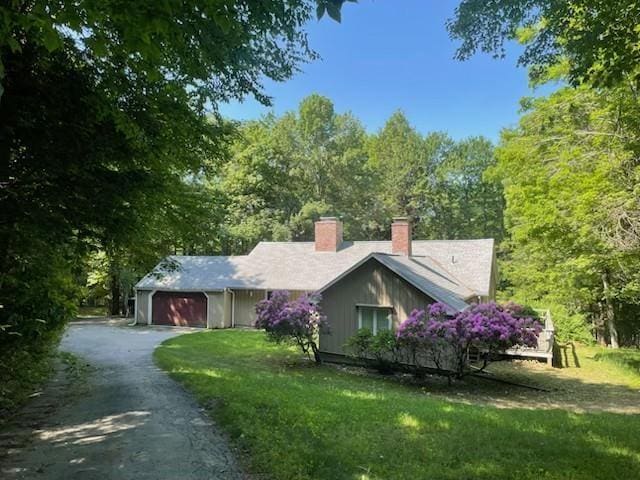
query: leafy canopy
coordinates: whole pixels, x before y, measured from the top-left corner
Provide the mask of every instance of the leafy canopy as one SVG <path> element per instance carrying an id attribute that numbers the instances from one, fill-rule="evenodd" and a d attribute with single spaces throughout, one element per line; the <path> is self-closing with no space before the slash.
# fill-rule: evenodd
<path id="1" fill-rule="evenodd" d="M 481 137 L 473 137 L 456 142 L 441 132 L 419 134 L 402 113 L 395 113 L 381 130 L 373 135 L 368 135 L 359 120 L 349 113 L 337 113 L 330 99 L 314 94 L 304 99 L 297 110 L 278 117 L 269 115 L 260 120 L 241 124 L 231 147 L 231 155 L 210 183 L 224 201 L 224 252 L 245 253 L 261 240 L 313 240 L 313 221 L 322 215 L 336 215 L 342 218 L 345 228 L 344 237 L 349 240 L 388 239 L 390 219 L 397 215 L 410 215 L 414 218 L 416 238 L 502 238 L 502 187 L 500 182 L 485 176 L 485 171 L 495 164 L 492 143 Z"/>
<path id="2" fill-rule="evenodd" d="M 504 294 L 525 302 L 551 307 L 561 340 L 589 338 L 587 322 L 577 322 L 576 314 L 594 323 L 596 337 L 603 341 L 619 327 L 623 341 L 632 342 L 638 331 L 637 317 L 640 279 L 638 221 L 638 170 L 630 140 L 633 136 L 618 119 L 638 109 L 633 95 L 623 87 L 605 93 L 586 87 L 565 88 L 547 97 L 524 102 L 526 109 L 517 128 L 505 131 L 497 151 L 498 163 L 493 173 L 503 181 L 506 200 L 505 221 L 509 235 L 503 246 L 504 254 L 502 265 Z"/>
<path id="3" fill-rule="evenodd" d="M 518 38 L 526 43 L 526 48 L 520 59 L 521 64 L 530 67 L 534 79 L 543 77 L 547 69 L 568 59 L 569 80 L 575 85 L 587 82 L 599 86 L 611 86 L 630 77 L 637 88 L 640 81 L 640 70 L 636 67 L 640 62 L 640 28 L 640 2 L 630 0 L 462 0 L 448 24 L 451 36 L 462 41 L 456 56 L 460 59 L 467 59 L 478 51 L 488 52 L 502 57 L 505 53 L 505 41 Z"/>
<path id="4" fill-rule="evenodd" d="M 161 2 L 150 0 L 129 2 L 124 9 L 121 2 L 109 0 L 97 2 L 88 0 L 27 2 L 11 0 L 0 7 L 0 45 L 15 54 L 22 51 L 26 42 L 51 52 L 63 49 L 66 40 L 72 40 L 85 58 L 100 72 L 101 86 L 116 96 L 140 87 L 147 82 L 188 92 L 193 106 L 202 108 L 207 104 L 214 109 L 218 102 L 251 95 L 268 104 L 269 98 L 262 93 L 261 82 L 264 76 L 280 82 L 289 78 L 300 62 L 316 58 L 316 54 L 310 49 L 303 26 L 313 17 L 315 4 L 319 17 L 325 12 L 338 21 L 343 0 L 281 0 L 266 2 L 259 0 L 216 0 L 194 1 L 168 0 Z M 0 79 L 3 75 L 4 58 L 0 62 Z"/>

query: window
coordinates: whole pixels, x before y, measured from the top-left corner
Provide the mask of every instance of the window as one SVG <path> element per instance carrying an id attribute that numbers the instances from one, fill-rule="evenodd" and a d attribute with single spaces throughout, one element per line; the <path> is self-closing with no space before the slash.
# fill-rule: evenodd
<path id="1" fill-rule="evenodd" d="M 384 330 L 391 330 L 392 317 L 391 312 L 391 308 L 387 307 L 363 306 L 358 306 L 358 329 L 362 329 L 365 328 L 370 330 L 375 335 Z"/>

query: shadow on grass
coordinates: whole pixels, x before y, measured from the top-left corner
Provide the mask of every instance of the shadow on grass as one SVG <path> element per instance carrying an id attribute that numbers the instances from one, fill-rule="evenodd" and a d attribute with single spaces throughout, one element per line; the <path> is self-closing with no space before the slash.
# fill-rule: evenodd
<path id="1" fill-rule="evenodd" d="M 553 366 L 557 368 L 567 368 L 572 367 L 579 368 L 581 367 L 580 360 L 577 353 L 576 346 L 572 341 L 564 344 L 557 342 L 554 345 L 554 357 Z"/>
<path id="2" fill-rule="evenodd" d="M 276 351 L 258 335 L 241 337 L 235 345 L 233 334 L 178 337 L 164 345 L 182 344 L 185 349 L 160 348 L 157 361 L 193 392 L 203 404 L 215 404 L 213 414 L 233 437 L 236 444 L 249 452 L 253 469 L 277 479 L 299 478 L 340 479 L 488 478 L 495 479 L 573 478 L 582 479 L 637 478 L 640 471 L 640 417 L 610 413 L 576 413 L 560 409 L 490 408 L 476 400 L 478 396 L 496 396 L 503 387 L 487 389 L 485 384 L 457 383 L 452 387 L 429 382 L 418 385 L 361 372 L 357 374 L 329 366 L 317 366 L 297 360 L 296 354 L 284 349 Z M 585 387 L 584 382 L 576 379 L 562 379 L 562 384 L 567 391 Z M 614 397 L 631 389 L 614 385 L 598 385 Z M 442 392 L 457 397 L 461 394 L 477 401 L 464 403 L 447 401 Z M 512 393 L 502 396 L 510 399 L 514 390 L 524 397 L 531 398 L 531 391 L 509 387 Z M 269 362 L 258 354 L 273 356 Z M 247 359 L 242 346 L 250 353 Z"/>
<path id="3" fill-rule="evenodd" d="M 249 452 L 255 470 L 271 474 L 275 478 L 355 479 L 364 474 L 374 478 L 542 478 L 634 478 L 640 470 L 640 440 L 635 433 L 640 424 L 637 418 L 611 414 L 576 414 L 560 410 L 540 411 L 517 409 L 495 409 L 447 402 L 414 394 L 407 389 L 389 387 L 373 380 L 374 385 L 342 378 L 336 379 L 314 375 L 302 382 L 298 377 L 288 378 L 283 374 L 220 372 L 214 375 L 205 372 L 178 372 L 176 376 L 202 400 L 222 398 L 213 412 L 241 447 Z"/>

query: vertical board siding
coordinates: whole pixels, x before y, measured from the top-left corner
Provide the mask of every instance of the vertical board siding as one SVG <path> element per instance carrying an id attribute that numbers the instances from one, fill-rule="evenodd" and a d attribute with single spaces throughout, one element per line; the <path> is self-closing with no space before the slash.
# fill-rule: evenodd
<path id="1" fill-rule="evenodd" d="M 207 320 L 207 328 L 224 328 L 224 292 L 206 292 L 208 297 Z"/>
<path id="2" fill-rule="evenodd" d="M 307 291 L 301 290 L 289 290 L 289 296 L 290 300 L 295 300 L 297 299 L 306 293 L 308 293 Z"/>
<path id="3" fill-rule="evenodd" d="M 346 353 L 343 347 L 349 338 L 357 332 L 357 304 L 392 306 L 392 323 L 394 330 L 415 308 L 422 309 L 435 301 L 376 261 L 372 259 L 355 270 L 323 292 L 322 307 L 328 323 L 329 332 L 321 333 L 319 347 L 322 352 L 342 355 Z"/>
<path id="4" fill-rule="evenodd" d="M 235 326 L 242 327 L 253 327 L 256 319 L 255 308 L 256 303 L 265 298 L 266 292 L 265 290 L 234 290 L 235 299 L 234 318 Z"/>
<path id="5" fill-rule="evenodd" d="M 229 290 L 225 290 L 223 296 L 223 328 L 230 328 L 232 325 L 231 317 L 232 311 L 232 302 L 233 298 L 232 294 Z"/>
<path id="6" fill-rule="evenodd" d="M 136 300 L 137 324 L 146 325 L 148 322 L 148 299 L 151 292 L 146 290 L 140 290 L 136 292 Z"/>
<path id="7" fill-rule="evenodd" d="M 242 327 L 254 327 L 256 318 L 255 309 L 257 303 L 266 298 L 267 290 L 233 290 L 235 295 L 235 309 L 234 314 L 235 326 Z M 289 290 L 290 299 L 295 300 L 305 293 L 307 291 L 295 290 Z"/>

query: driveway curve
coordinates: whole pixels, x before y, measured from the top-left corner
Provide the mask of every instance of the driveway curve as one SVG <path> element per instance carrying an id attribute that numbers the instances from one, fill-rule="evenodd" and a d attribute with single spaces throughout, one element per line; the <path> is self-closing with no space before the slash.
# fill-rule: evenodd
<path id="1" fill-rule="evenodd" d="M 155 366 L 152 360 L 152 352 L 159 343 L 184 331 L 163 328 L 129 327 L 102 322 L 84 322 L 70 325 L 61 344 L 61 350 L 77 354 L 91 366 L 81 385 L 72 386 L 73 394 L 61 393 L 59 388 L 47 388 L 38 402 L 51 405 L 44 420 L 32 429 L 32 440 L 20 448 L 14 448 L 6 457 L 1 470 L 3 479 L 123 479 L 183 479 L 187 480 L 244 478 L 224 437 L 205 413 L 181 387 Z"/>

